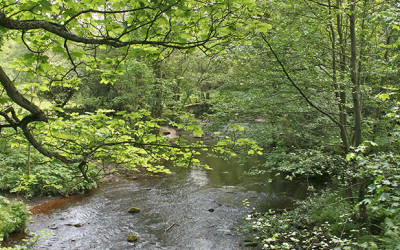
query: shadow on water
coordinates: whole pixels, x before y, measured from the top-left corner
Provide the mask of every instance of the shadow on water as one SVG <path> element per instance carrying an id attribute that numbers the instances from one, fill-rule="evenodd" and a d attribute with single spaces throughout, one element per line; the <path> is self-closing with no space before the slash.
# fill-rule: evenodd
<path id="1" fill-rule="evenodd" d="M 254 206 L 258 211 L 273 208 L 285 208 L 292 204 L 293 199 L 303 198 L 306 192 L 306 186 L 299 184 L 292 183 L 282 180 L 276 180 L 271 183 L 266 182 L 271 176 L 251 176 L 242 174 L 245 170 L 254 165 L 256 161 L 250 162 L 240 166 L 236 160 L 226 160 L 216 157 L 205 157 L 202 159 L 212 167 L 212 171 L 201 169 L 173 169 L 173 174 L 162 177 L 145 177 L 134 180 L 125 180 L 120 182 L 107 184 L 83 199 L 74 199 L 47 213 L 39 213 L 33 216 L 33 223 L 29 225 L 29 231 L 34 232 L 44 230 L 53 232 L 47 238 L 38 242 L 36 249 L 244 249 L 242 242 L 243 238 L 233 229 L 243 223 L 242 218 L 251 211 Z M 129 243 L 126 236 L 131 234 L 136 234 L 140 237 L 137 242 Z M 138 207 L 142 210 L 136 214 L 131 214 L 127 211 L 133 206 Z M 247 207 L 242 204 L 246 198 L 252 206 Z"/>

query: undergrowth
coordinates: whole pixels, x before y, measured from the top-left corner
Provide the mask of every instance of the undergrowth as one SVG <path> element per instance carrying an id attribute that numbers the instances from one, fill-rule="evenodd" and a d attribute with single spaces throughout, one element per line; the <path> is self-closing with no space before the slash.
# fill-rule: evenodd
<path id="1" fill-rule="evenodd" d="M 31 156 L 31 168 L 28 175 L 28 158 L 27 150 L 23 148 L 11 147 L 4 140 L 0 142 L 0 190 L 16 192 L 26 196 L 59 195 L 67 196 L 76 193 L 80 193 L 91 188 L 95 187 L 96 183 L 88 183 L 83 179 L 79 170 L 76 166 L 72 164 L 68 165 L 55 160 L 51 160 L 32 149 Z M 91 167 L 87 173 L 90 178 L 95 179 L 98 173 L 95 167 Z"/>
<path id="2" fill-rule="evenodd" d="M 351 199 L 344 198 L 341 193 L 330 190 L 326 190 L 320 194 L 299 202 L 292 210 L 277 211 L 271 210 L 266 213 L 257 213 L 246 216 L 246 220 L 249 222 L 243 230 L 253 235 L 253 239 L 259 242 L 264 249 L 397 249 L 399 246 L 400 233 L 396 228 L 392 230 L 382 230 L 374 233 L 365 225 L 359 222 L 357 214 L 357 204 L 354 204 Z M 398 224 L 399 220 L 398 216 L 394 215 L 373 213 L 370 209 L 370 220 L 372 224 L 388 228 L 384 224 L 389 221 L 394 225 Z"/>
<path id="3" fill-rule="evenodd" d="M 28 210 L 23 202 L 17 201 L 16 202 L 10 201 L 6 198 L 0 195 L 0 244 L 4 240 L 8 238 L 11 233 L 22 232 L 24 229 L 28 219 Z"/>

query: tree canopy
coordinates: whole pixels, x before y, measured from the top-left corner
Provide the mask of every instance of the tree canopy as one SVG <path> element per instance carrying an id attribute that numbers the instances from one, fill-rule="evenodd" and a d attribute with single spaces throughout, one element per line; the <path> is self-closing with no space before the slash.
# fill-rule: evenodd
<path id="1" fill-rule="evenodd" d="M 192 156 L 176 157 L 194 152 L 189 146 L 169 145 L 164 139 L 152 133 L 160 125 L 144 111 L 133 113 L 111 113 L 106 110 L 84 115 L 72 113 L 64 120 L 60 115 L 63 105 L 44 109 L 35 103 L 36 91 L 47 91 L 55 87 L 67 88 L 79 91 L 83 77 L 95 72 L 101 79 L 103 85 L 113 85 L 125 71 L 127 58 L 158 58 L 166 56 L 175 49 L 189 49 L 199 48 L 205 52 L 211 50 L 220 43 L 241 35 L 245 31 L 243 27 L 251 23 L 242 21 L 250 18 L 255 2 L 242 0 L 200 1 L 163 1 L 76 1 L 72 0 L 64 1 L 7 1 L 1 1 L 0 18 L 1 41 L 14 40 L 21 42 L 27 49 L 27 54 L 15 61 L 12 67 L 19 75 L 22 71 L 26 76 L 24 83 L 10 78 L 11 73 L 0 67 L 0 80 L 3 90 L 0 98 L 2 119 L 0 126 L 2 133 L 12 133 L 5 128 L 11 128 L 17 132 L 22 131 L 24 137 L 43 155 L 60 160 L 66 163 L 78 163 L 82 173 L 89 161 L 107 156 L 117 162 L 134 165 L 148 166 L 163 159 L 185 159 L 189 162 L 193 161 Z M 187 129 L 194 129 L 196 134 L 202 133 L 198 127 L 192 124 Z"/>

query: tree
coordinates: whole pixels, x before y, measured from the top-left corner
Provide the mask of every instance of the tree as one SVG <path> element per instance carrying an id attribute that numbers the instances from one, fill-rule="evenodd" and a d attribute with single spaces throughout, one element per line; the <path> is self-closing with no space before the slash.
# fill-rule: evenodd
<path id="1" fill-rule="evenodd" d="M 274 33 L 261 35 L 289 82 L 299 93 L 307 104 L 329 119 L 337 127 L 341 140 L 341 148 L 345 156 L 362 145 L 364 137 L 371 137 L 362 118 L 363 114 L 371 108 L 368 104 L 378 92 L 373 88 L 374 82 L 370 80 L 375 77 L 366 69 L 372 61 L 382 61 L 382 47 L 375 45 L 384 43 L 389 33 L 385 22 L 378 20 L 384 15 L 392 8 L 397 4 L 393 2 L 371 1 L 345 1 L 339 0 L 335 2 L 328 0 L 326 1 L 308 1 L 303 5 L 304 1 L 291 1 L 286 4 L 277 1 L 266 4 L 290 13 L 283 18 L 296 16 L 302 26 L 301 30 L 293 30 L 300 27 L 291 23 L 293 41 L 301 42 L 298 46 L 289 47 L 286 42 L 276 39 L 272 42 L 269 41 L 278 36 Z M 350 186 L 357 180 L 360 217 L 362 221 L 368 223 L 368 219 L 365 199 L 367 179 L 361 173 L 361 169 L 355 169 L 352 175 L 348 177 Z M 323 98 L 319 98 L 310 91 L 310 75 L 314 76 L 315 85 L 318 92 L 328 93 L 327 98 L 328 102 L 324 104 Z M 290 71 L 299 65 L 300 60 L 307 70 L 308 78 L 303 74 Z M 287 27 L 279 14 L 271 13 L 270 22 L 278 20 L 282 22 L 281 26 Z M 300 57 L 304 53 L 305 57 L 293 62 L 286 58 Z M 278 30 L 276 34 L 281 34 L 278 23 L 273 23 L 274 30 Z M 328 105 L 329 102 L 335 103 L 336 109 Z M 334 95 L 330 96 L 329 89 L 333 90 Z M 364 91 L 369 88 L 374 90 L 370 92 Z"/>
<path id="2" fill-rule="evenodd" d="M 101 83 L 112 84 L 125 72 L 126 59 L 132 55 L 151 58 L 160 56 L 175 49 L 194 49 L 200 47 L 204 50 L 208 50 L 217 45 L 217 41 L 229 39 L 233 35 L 232 31 L 244 25 L 238 19 L 247 18 L 253 5 L 252 1 L 227 0 L 213 1 L 195 1 L 191 0 L 117 1 L 93 0 L 95 1 L 56 0 L 26 1 L 2 0 L 0 12 L 0 30 L 2 39 L 13 39 L 21 41 L 29 51 L 19 62 L 18 70 L 23 71 L 36 81 L 32 84 L 42 91 L 58 86 L 79 90 L 84 73 L 100 70 Z M 157 127 L 155 120 L 147 118 L 147 113 L 126 114 L 122 113 L 116 114 L 119 118 L 129 121 L 130 125 L 118 119 L 110 119 L 109 112 L 96 112 L 92 117 L 71 115 L 69 121 L 56 117 L 51 117 L 49 113 L 28 99 L 10 78 L 4 69 L 0 66 L 0 82 L 7 95 L 1 94 L 0 130 L 11 128 L 17 131 L 22 131 L 23 135 L 40 153 L 51 158 L 55 158 L 65 163 L 77 163 L 84 176 L 88 164 L 95 157 L 104 157 L 109 153 L 112 158 L 117 156 L 121 146 L 131 146 L 121 158 L 121 162 L 148 165 L 143 159 L 157 155 L 169 159 L 177 159 L 173 154 L 179 155 L 194 151 L 186 147 L 184 151 L 179 153 L 150 132 Z M 98 50 L 116 48 L 120 50 L 117 57 L 98 57 Z M 181 158 L 192 161 L 191 157 L 187 156 Z M 152 162 L 159 162 L 161 158 L 157 157 Z M 138 130 L 134 133 L 129 131 L 134 128 Z M 104 63 L 111 67 L 100 67 Z M 59 108 L 54 107 L 57 111 L 62 112 Z M 18 106 L 21 110 L 15 111 Z"/>

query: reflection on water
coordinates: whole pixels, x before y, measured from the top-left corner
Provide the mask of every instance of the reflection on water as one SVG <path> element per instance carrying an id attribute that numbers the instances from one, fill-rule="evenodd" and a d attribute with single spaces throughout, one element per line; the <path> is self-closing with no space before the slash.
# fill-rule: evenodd
<path id="1" fill-rule="evenodd" d="M 302 198 L 305 194 L 305 186 L 280 180 L 268 184 L 269 175 L 253 176 L 243 175 L 244 171 L 256 163 L 250 161 L 243 165 L 234 160 L 224 160 L 220 158 L 203 156 L 203 160 L 212 167 L 212 171 L 201 169 L 175 169 L 173 174 L 163 177 L 149 177 L 109 184 L 84 199 L 74 201 L 60 209 L 56 209 L 48 214 L 40 214 L 33 216 L 34 223 L 29 226 L 30 231 L 48 230 L 54 233 L 45 240 L 39 241 L 35 249 L 243 249 L 242 240 L 234 228 L 243 222 L 242 218 L 252 211 L 242 203 L 246 198 L 252 206 L 259 210 L 265 210 L 271 208 L 283 208 L 289 206 L 294 198 Z M 127 242 L 127 235 L 136 233 L 140 237 L 136 243 Z M 133 206 L 141 208 L 141 212 L 137 214 L 130 214 L 126 211 Z"/>

